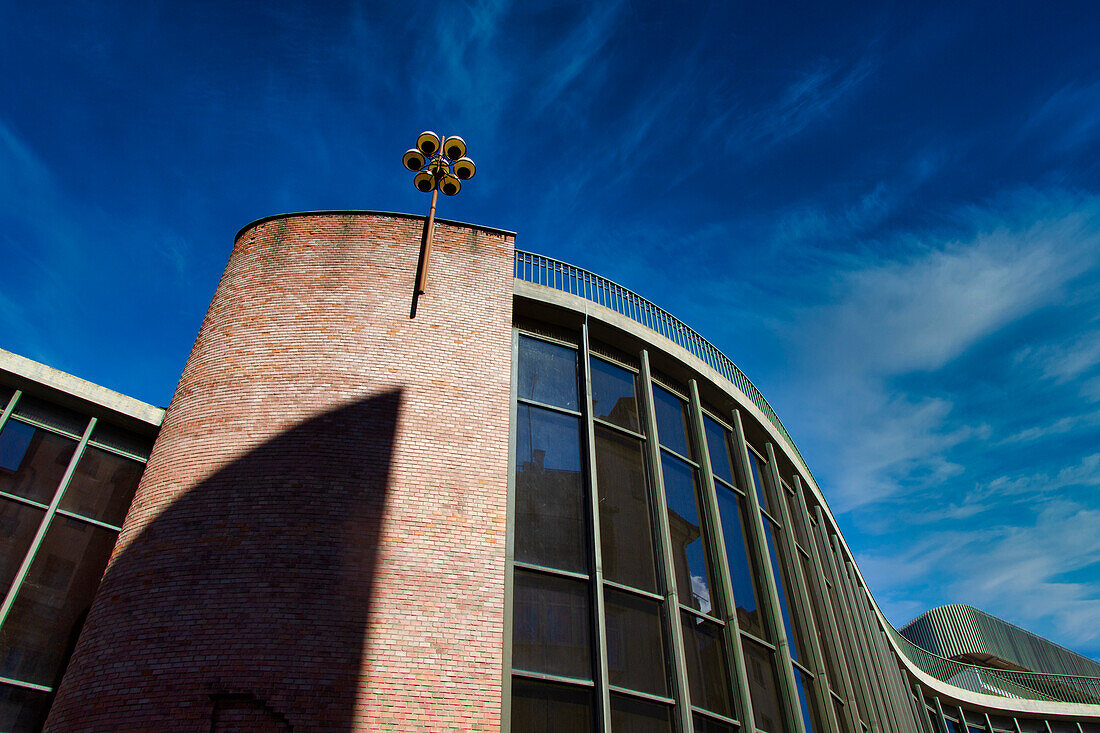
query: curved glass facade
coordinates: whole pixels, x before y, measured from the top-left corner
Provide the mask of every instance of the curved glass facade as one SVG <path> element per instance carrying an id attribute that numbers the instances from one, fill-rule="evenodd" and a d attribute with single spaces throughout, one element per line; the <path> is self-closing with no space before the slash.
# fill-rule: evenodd
<path id="1" fill-rule="evenodd" d="M 513 731 L 762 731 L 767 733 L 958 732 L 1098 730 L 1090 718 L 1063 719 L 1010 715 L 940 696 L 903 662 L 826 510 L 803 482 L 811 480 L 732 395 L 669 354 L 601 323 L 598 332 L 615 343 L 590 342 L 590 318 L 572 327 L 526 322 L 515 330 L 514 478 L 510 496 L 505 725 Z M 1007 692 L 988 684 L 977 691 L 1009 698 L 1037 696 Z"/>

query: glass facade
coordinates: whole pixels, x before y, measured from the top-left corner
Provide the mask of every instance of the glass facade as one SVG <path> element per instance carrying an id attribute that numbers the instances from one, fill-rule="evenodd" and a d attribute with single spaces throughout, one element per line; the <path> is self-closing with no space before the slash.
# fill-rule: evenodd
<path id="1" fill-rule="evenodd" d="M 101 579 L 142 472 L 151 442 L 137 435 L 127 435 L 124 449 L 117 446 L 127 431 L 36 397 L 9 390 L 2 406 L 7 418 L 0 421 L 0 585 L 4 596 L 0 612 L 0 731 L 34 731 L 40 728 Z"/>
<path id="2" fill-rule="evenodd" d="M 696 385 L 653 376 L 645 350 L 615 359 L 586 350 L 587 335 L 579 330 L 569 342 L 517 330 L 512 536 L 510 682 L 510 730 L 757 731 L 764 733 L 841 733 L 1029 730 L 1040 719 L 1001 719 L 999 728 L 979 712 L 950 707 L 943 713 L 916 688 L 876 619 L 872 604 L 839 540 L 791 465 L 778 466 L 771 445 L 753 445 L 742 432 L 740 413 L 704 402 Z"/>

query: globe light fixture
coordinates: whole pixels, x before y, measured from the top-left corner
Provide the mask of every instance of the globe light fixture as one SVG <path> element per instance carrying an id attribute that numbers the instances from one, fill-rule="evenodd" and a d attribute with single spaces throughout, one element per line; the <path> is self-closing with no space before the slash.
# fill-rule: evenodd
<path id="1" fill-rule="evenodd" d="M 409 170 L 415 173 L 413 184 L 419 191 L 432 194 L 425 239 L 422 261 L 417 280 L 417 296 L 425 291 L 431 252 L 437 196 L 440 191 L 449 196 L 457 195 L 461 190 L 463 181 L 471 179 L 476 174 L 476 165 L 467 155 L 467 147 L 463 138 L 453 135 L 444 138 L 432 131 L 423 131 L 417 138 L 415 147 L 409 149 L 403 154 L 402 163 Z"/>

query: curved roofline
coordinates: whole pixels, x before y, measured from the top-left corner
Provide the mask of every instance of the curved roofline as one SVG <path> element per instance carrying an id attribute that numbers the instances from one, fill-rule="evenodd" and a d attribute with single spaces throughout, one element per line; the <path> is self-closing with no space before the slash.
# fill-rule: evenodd
<path id="1" fill-rule="evenodd" d="M 289 212 L 264 216 L 245 225 L 234 236 L 234 243 L 248 230 L 260 224 L 283 218 L 332 215 L 364 215 L 383 216 L 422 220 L 428 219 L 426 215 L 421 215 L 398 212 L 374 210 L 311 210 L 298 212 Z M 498 228 L 436 217 L 435 221 L 439 223 L 468 228 L 515 237 L 517 232 Z"/>

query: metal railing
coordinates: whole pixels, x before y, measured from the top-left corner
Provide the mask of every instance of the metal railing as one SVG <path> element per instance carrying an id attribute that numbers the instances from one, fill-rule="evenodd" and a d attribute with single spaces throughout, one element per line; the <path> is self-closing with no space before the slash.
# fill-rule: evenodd
<path id="1" fill-rule="evenodd" d="M 716 347 L 680 320 L 636 293 L 608 279 L 586 270 L 542 255 L 515 250 L 515 278 L 522 281 L 545 286 L 580 297 L 610 309 L 633 320 L 679 345 L 714 369 L 745 394 L 779 432 L 808 476 L 812 478 L 812 473 L 776 413 L 760 392 L 736 365 Z"/>
<path id="2" fill-rule="evenodd" d="M 1093 677 L 1017 671 L 977 666 L 942 657 L 919 647 L 887 624 L 888 632 L 911 663 L 926 674 L 948 684 L 973 692 L 1011 698 L 1074 703 L 1095 705 L 1100 704 L 1100 678 Z"/>

